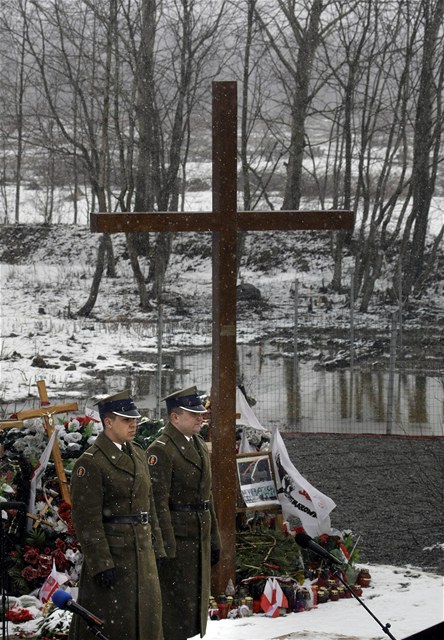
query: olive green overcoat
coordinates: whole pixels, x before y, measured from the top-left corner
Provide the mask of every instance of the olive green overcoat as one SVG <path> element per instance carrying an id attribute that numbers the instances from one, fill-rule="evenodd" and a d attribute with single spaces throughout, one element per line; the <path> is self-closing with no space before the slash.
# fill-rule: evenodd
<path id="1" fill-rule="evenodd" d="M 162 593 L 164 639 L 169 640 L 184 640 L 197 634 L 204 635 L 206 630 L 211 582 L 211 549 L 220 549 L 220 537 L 211 492 L 211 470 L 209 454 L 205 441 L 199 436 L 194 436 L 189 442 L 171 423 L 167 423 L 161 435 L 148 447 L 148 459 L 158 517 L 166 553 L 170 560 L 159 567 L 159 575 Z M 175 504 L 198 504 L 209 500 L 209 509 L 205 511 L 177 511 L 169 507 Z"/>
<path id="2" fill-rule="evenodd" d="M 84 557 L 80 578 L 78 603 L 104 621 L 102 632 L 109 640 L 163 640 L 161 613 L 161 596 L 155 557 L 165 555 L 155 509 L 151 483 L 145 452 L 139 445 L 129 444 L 131 456 L 119 450 L 103 432 L 91 447 L 80 456 L 73 469 L 71 481 L 72 520 Z M 103 522 L 103 515 L 129 515 L 149 511 L 151 523 L 147 524 L 112 524 Z M 70 640 L 91 640 L 92 635 L 83 619 L 74 613 L 69 636 Z M 92 576 L 111 568 L 116 568 L 117 580 L 115 586 L 108 588 L 98 585 Z"/>

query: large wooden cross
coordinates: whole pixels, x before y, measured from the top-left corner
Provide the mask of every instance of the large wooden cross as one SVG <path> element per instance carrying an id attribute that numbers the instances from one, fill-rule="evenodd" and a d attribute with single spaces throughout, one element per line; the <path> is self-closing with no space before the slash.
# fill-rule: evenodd
<path id="1" fill-rule="evenodd" d="M 230 577 L 235 584 L 235 546 L 236 472 L 235 444 L 236 384 L 236 291 L 237 231 L 268 230 L 335 230 L 352 228 L 354 219 L 352 211 L 237 211 L 237 82 L 213 82 L 212 111 L 212 162 L 213 206 L 211 212 L 187 212 L 103 213 L 91 214 L 91 228 L 92 232 L 123 233 L 154 232 L 212 232 L 212 291 L 212 386 L 211 390 L 212 428 L 211 432 L 212 450 L 213 494 L 221 532 L 223 549 L 221 560 L 213 570 L 213 593 L 218 594 L 224 591 Z M 196 383 L 199 374 L 195 372 Z"/>

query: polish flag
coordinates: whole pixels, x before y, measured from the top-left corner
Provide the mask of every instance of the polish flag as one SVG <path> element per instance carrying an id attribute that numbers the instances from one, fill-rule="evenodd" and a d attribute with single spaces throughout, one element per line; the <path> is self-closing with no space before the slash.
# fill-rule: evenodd
<path id="1" fill-rule="evenodd" d="M 65 573 L 57 572 L 54 560 L 51 572 L 41 587 L 39 593 L 39 598 L 42 603 L 45 603 L 49 601 L 51 597 L 58 588 L 68 580 L 68 578 Z"/>
<path id="2" fill-rule="evenodd" d="M 266 613 L 270 610 L 271 607 L 274 602 L 273 597 L 275 594 L 273 587 L 273 579 L 267 578 L 263 593 L 261 597 L 260 604 L 262 610 Z"/>
<path id="3" fill-rule="evenodd" d="M 276 603 L 280 607 L 287 609 L 288 607 L 288 600 L 283 591 L 278 581 L 275 577 L 273 580 L 273 604 Z"/>
<path id="4" fill-rule="evenodd" d="M 279 617 L 280 613 L 279 612 L 279 606 L 277 603 L 273 603 L 270 608 L 265 612 L 265 616 L 273 618 Z"/>
<path id="5" fill-rule="evenodd" d="M 338 548 L 340 552 L 344 562 L 347 564 L 349 563 L 350 558 L 350 554 L 343 543 L 339 541 L 338 544 Z"/>

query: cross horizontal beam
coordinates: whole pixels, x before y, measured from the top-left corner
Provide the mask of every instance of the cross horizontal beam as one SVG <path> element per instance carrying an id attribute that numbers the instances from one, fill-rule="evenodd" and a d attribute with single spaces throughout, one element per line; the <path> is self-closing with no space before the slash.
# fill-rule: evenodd
<path id="1" fill-rule="evenodd" d="M 48 406 L 37 408 L 31 409 L 27 409 L 17 412 L 17 416 L 20 420 L 24 420 L 36 417 L 45 417 L 45 416 L 63 413 L 70 411 L 78 411 L 78 405 L 75 401 L 70 403 L 64 403 L 57 405 Z"/>
<path id="2" fill-rule="evenodd" d="M 5 420 L 0 420 L 0 430 L 5 429 L 20 428 L 24 426 L 23 420 L 20 420 L 9 419 Z"/>
<path id="3" fill-rule="evenodd" d="M 150 232 L 190 232 L 220 231 L 226 224 L 226 219 L 222 216 L 212 212 L 190 212 L 182 213 L 160 212 L 108 213 L 91 213 L 91 230 L 95 232 L 114 233 L 118 232 L 127 233 Z M 236 228 L 241 231 L 292 230 L 330 230 L 353 229 L 354 215 L 352 211 L 341 210 L 319 211 L 284 211 L 237 211 L 234 215 Z"/>

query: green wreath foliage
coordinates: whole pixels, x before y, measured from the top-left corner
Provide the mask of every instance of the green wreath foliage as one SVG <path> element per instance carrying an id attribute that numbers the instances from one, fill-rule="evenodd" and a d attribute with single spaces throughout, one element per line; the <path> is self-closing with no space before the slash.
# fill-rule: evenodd
<path id="1" fill-rule="evenodd" d="M 272 528 L 264 530 L 238 532 L 236 540 L 236 578 L 238 582 L 257 575 L 272 576 L 284 576 L 294 578 L 303 570 L 303 563 L 300 549 L 292 537 Z"/>

